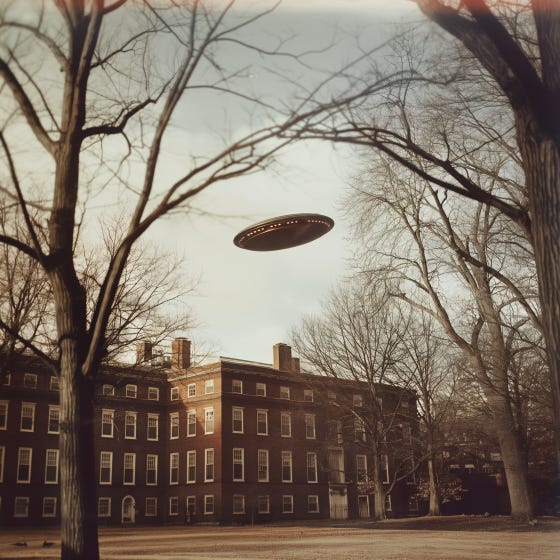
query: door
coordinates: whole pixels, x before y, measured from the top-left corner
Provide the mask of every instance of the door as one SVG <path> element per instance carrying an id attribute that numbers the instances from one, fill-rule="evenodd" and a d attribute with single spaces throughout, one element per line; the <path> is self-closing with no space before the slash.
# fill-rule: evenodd
<path id="1" fill-rule="evenodd" d="M 347 519 L 348 517 L 347 488 L 344 486 L 330 486 L 329 491 L 330 519 Z"/>
<path id="2" fill-rule="evenodd" d="M 368 518 L 370 517 L 369 506 L 369 497 L 366 495 L 362 495 L 358 496 L 358 507 L 359 517 L 362 518 Z"/>
<path id="3" fill-rule="evenodd" d="M 131 496 L 126 496 L 122 502 L 122 515 L 121 520 L 122 524 L 135 524 L 135 499 Z"/>

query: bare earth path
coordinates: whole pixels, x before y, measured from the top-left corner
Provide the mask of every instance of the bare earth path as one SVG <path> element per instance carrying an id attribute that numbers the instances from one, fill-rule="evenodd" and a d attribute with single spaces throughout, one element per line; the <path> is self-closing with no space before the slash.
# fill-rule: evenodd
<path id="1" fill-rule="evenodd" d="M 100 537 L 102 560 L 292 560 L 560 560 L 560 520 L 551 518 L 541 519 L 536 527 L 514 522 L 506 518 L 457 517 L 438 519 L 396 520 L 379 523 L 367 522 L 320 522 L 300 524 L 275 524 L 250 527 L 147 527 L 101 529 Z M 35 529 L 31 530 L 0 530 L 0 559 L 46 559 L 57 558 L 59 554 L 59 539 L 56 530 Z M 14 546 L 15 542 L 27 542 L 25 547 Z M 44 539 L 53 545 L 46 548 L 42 546 Z"/>

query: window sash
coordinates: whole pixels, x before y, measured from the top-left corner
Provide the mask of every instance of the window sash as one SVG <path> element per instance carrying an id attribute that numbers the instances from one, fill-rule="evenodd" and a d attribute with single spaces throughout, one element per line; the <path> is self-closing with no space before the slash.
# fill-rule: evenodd
<path id="1" fill-rule="evenodd" d="M 210 482 L 214 480 L 214 449 L 205 449 L 205 482 Z"/>
<path id="2" fill-rule="evenodd" d="M 60 434 L 60 407 L 58 406 L 49 405 L 48 423 L 48 427 L 47 432 L 50 434 Z"/>
<path id="3" fill-rule="evenodd" d="M 158 456 L 156 455 L 148 454 L 146 460 L 146 485 L 157 485 L 158 471 Z"/>
<path id="4" fill-rule="evenodd" d="M 269 482 L 269 457 L 268 450 L 258 449 L 258 482 Z"/>
<path id="5" fill-rule="evenodd" d="M 196 436 L 196 411 L 190 409 L 187 413 L 187 437 L 192 437 Z"/>
<path id="6" fill-rule="evenodd" d="M 187 483 L 196 483 L 196 451 L 187 451 Z"/>
<path id="7" fill-rule="evenodd" d="M 45 456 L 45 476 L 44 480 L 45 484 L 58 484 L 59 460 L 59 449 L 47 449 Z"/>
<path id="8" fill-rule="evenodd" d="M 18 448 L 18 452 L 17 483 L 29 483 L 31 479 L 32 457 L 32 448 Z"/>
<path id="9" fill-rule="evenodd" d="M 257 410 L 257 435 L 268 435 L 268 411 L 262 410 Z"/>

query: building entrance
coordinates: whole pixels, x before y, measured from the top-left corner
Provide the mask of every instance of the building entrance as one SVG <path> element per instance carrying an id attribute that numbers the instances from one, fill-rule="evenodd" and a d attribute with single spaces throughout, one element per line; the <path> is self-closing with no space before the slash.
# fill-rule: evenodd
<path id="1" fill-rule="evenodd" d="M 121 520 L 122 524 L 135 524 L 135 499 L 131 496 L 126 496 L 122 502 L 122 513 Z"/>

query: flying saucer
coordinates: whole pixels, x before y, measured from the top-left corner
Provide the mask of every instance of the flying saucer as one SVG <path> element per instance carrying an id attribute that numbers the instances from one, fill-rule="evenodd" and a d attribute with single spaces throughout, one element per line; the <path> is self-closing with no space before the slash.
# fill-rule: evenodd
<path id="1" fill-rule="evenodd" d="M 272 251 L 285 249 L 298 246 L 315 240 L 331 230 L 335 222 L 329 217 L 319 214 L 301 213 L 277 217 L 265 220 L 248 227 L 236 235 L 233 241 L 235 245 L 241 248 L 254 251 Z"/>

